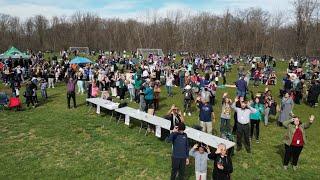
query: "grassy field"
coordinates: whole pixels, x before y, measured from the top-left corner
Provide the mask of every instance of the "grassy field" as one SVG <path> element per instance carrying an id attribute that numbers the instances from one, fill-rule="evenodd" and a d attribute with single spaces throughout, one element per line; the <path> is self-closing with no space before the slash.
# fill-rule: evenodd
<path id="1" fill-rule="evenodd" d="M 113 120 L 109 122 L 109 116 L 104 113 L 96 115 L 93 109 L 89 112 L 89 108 L 85 105 L 85 95 L 77 96 L 78 108 L 69 110 L 66 104 L 66 89 L 64 84 L 59 84 L 56 89 L 48 89 L 49 99 L 45 101 L 41 100 L 40 106 L 36 108 L 25 108 L 21 112 L 7 111 L 0 113 L 0 179 L 69 179 L 73 178 L 90 179 L 169 179 L 171 164 L 171 145 L 158 139 L 152 135 L 145 136 L 138 133 L 139 128 L 136 124 L 129 128 L 122 123 L 118 124 Z M 276 126 L 275 120 L 271 120 L 271 124 L 267 128 L 261 124 L 260 145 L 253 142 L 252 154 L 248 154 L 243 150 L 233 156 L 234 173 L 232 175 L 233 179 L 320 179 L 319 133 L 319 106 L 315 110 L 304 105 L 296 105 L 293 112 L 302 117 L 302 121 L 307 121 L 308 115 L 316 114 L 316 121 L 307 131 L 308 143 L 303 150 L 299 162 L 299 170 L 295 173 L 291 168 L 285 172 L 282 167 L 282 161 L 284 153 L 283 136 L 286 130 Z M 173 103 L 182 108 L 182 95 L 179 89 L 174 88 L 175 96 L 168 99 L 163 88 L 160 104 L 160 110 L 156 114 L 160 116 L 164 115 Z M 217 105 L 213 108 L 218 118 L 221 110 L 220 103 L 222 94 L 227 91 L 233 98 L 236 89 L 226 88 L 217 90 Z M 187 179 L 195 179 L 193 158 L 187 169 Z M 191 117 L 186 117 L 187 125 L 191 126 L 198 123 L 197 117 L 199 113 L 193 113 Z M 278 77 L 282 77 L 285 72 L 286 63 L 278 63 L 277 72 Z M 233 70 L 227 78 L 229 84 L 235 81 L 236 74 Z M 276 98 L 281 84 L 280 80 L 276 87 L 270 87 Z M 263 91 L 264 86 L 257 88 L 251 88 L 254 92 Z M 212 164 L 210 161 L 208 173 L 211 178 Z M 217 121 L 214 125 L 215 130 L 219 130 L 219 124 Z M 137 107 L 137 104 L 129 103 L 133 107 Z M 0 89 L 5 89 L 1 84 Z"/>

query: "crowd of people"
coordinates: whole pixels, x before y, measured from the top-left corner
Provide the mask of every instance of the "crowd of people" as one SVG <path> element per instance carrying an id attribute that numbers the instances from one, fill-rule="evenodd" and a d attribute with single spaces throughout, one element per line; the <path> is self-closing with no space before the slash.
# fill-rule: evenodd
<path id="1" fill-rule="evenodd" d="M 259 136 L 261 120 L 267 127 L 271 115 L 276 115 L 279 111 L 278 125 L 288 128 L 288 133 L 285 140 L 285 149 L 284 168 L 287 169 L 290 157 L 295 170 L 297 166 L 297 162 L 303 146 L 306 142 L 305 131 L 314 120 L 314 116 L 310 117 L 309 123 L 301 123 L 299 117 L 293 114 L 294 104 L 300 104 L 303 99 L 311 108 L 317 105 L 320 92 L 319 60 L 303 61 L 298 58 L 290 60 L 288 64 L 287 76 L 283 78 L 283 87 L 278 94 L 282 98 L 278 104 L 268 87 L 275 85 L 280 82 L 275 73 L 276 67 L 276 62 L 272 56 L 265 56 L 258 58 L 248 56 L 243 60 L 239 58 L 234 58 L 230 55 L 224 56 L 213 54 L 209 56 L 191 55 L 182 58 L 180 62 L 176 61 L 174 55 L 163 57 L 152 54 L 145 58 L 135 53 L 132 58 L 124 58 L 116 54 L 109 56 L 101 53 L 94 64 L 70 64 L 69 53 L 63 50 L 60 61 L 55 55 L 51 60 L 44 59 L 43 53 L 31 53 L 31 59 L 7 59 L 0 62 L 0 70 L 3 83 L 11 89 L 12 97 L 19 99 L 22 85 L 26 87 L 22 94 L 25 98 L 26 105 L 36 107 L 39 102 L 37 94 L 39 88 L 41 92 L 41 96 L 45 101 L 48 97 L 47 88 L 55 88 L 60 81 L 66 84 L 67 108 L 77 108 L 76 98 L 86 93 L 87 98 L 99 97 L 111 100 L 119 99 L 120 101 L 127 98 L 132 102 L 139 104 L 139 110 L 147 112 L 152 109 L 154 114 L 161 108 L 161 97 L 182 96 L 172 93 L 175 87 L 179 88 L 183 98 L 177 100 L 183 102 L 183 110 L 179 109 L 176 105 L 172 105 L 165 118 L 171 121 L 170 134 L 167 140 L 173 143 L 172 166 L 171 179 L 184 178 L 185 165 L 189 163 L 189 155 L 195 157 L 195 171 L 197 179 L 207 179 L 207 160 L 214 160 L 213 179 L 230 179 L 233 169 L 231 155 L 224 144 L 220 144 L 215 152 L 211 152 L 210 148 L 200 143 L 194 145 L 189 151 L 188 134 L 184 133 L 186 116 L 198 118 L 201 131 L 211 134 L 213 133 L 213 122 L 217 121 L 214 108 L 221 108 L 220 121 L 220 132 L 215 135 L 228 139 L 234 135 L 236 136 L 237 151 L 241 151 L 243 142 L 247 152 L 251 153 L 252 138 L 255 137 L 256 143 L 260 143 Z M 233 102 L 228 93 L 224 93 L 222 97 L 216 97 L 216 90 L 227 86 L 236 88 L 236 96 Z M 227 84 L 227 74 L 235 64 L 239 79 L 230 85 Z M 250 84 L 252 80 L 253 88 L 259 86 L 266 86 L 265 91 L 256 94 L 251 91 Z M 231 120 L 234 119 L 233 127 L 231 127 Z M 194 107 L 198 107 L 199 111 L 194 111 Z M 139 63 L 135 63 L 135 59 L 139 59 Z M 73 103 L 71 107 L 71 98 Z"/>

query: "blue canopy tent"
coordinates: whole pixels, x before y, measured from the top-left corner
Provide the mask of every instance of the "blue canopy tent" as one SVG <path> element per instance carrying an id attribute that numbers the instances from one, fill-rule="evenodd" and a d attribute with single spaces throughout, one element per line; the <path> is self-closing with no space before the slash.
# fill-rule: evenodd
<path id="1" fill-rule="evenodd" d="M 89 64 L 94 63 L 92 61 L 87 58 L 83 57 L 76 57 L 70 61 L 70 64 Z"/>

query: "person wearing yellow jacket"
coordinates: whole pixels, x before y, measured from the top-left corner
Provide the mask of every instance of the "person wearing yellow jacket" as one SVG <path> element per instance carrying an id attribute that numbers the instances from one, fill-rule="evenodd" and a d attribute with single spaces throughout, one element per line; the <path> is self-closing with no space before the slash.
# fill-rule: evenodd
<path id="1" fill-rule="evenodd" d="M 309 119 L 309 122 L 303 123 L 301 122 L 299 117 L 295 116 L 291 119 L 283 122 L 283 126 L 288 129 L 284 137 L 285 148 L 284 163 L 284 169 L 287 170 L 290 159 L 292 159 L 293 170 L 297 170 L 297 164 L 299 157 L 304 145 L 305 145 L 307 140 L 306 141 L 305 129 L 309 128 L 312 123 L 314 122 L 315 116 L 311 115 Z"/>

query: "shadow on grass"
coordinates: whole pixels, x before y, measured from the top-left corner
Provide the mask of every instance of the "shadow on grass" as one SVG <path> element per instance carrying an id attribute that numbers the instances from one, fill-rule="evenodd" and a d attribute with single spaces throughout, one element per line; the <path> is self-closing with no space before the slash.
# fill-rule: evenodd
<path id="1" fill-rule="evenodd" d="M 280 155 L 281 159 L 285 158 L 284 157 L 284 144 L 280 144 L 273 147 L 277 148 L 276 149 L 276 153 Z"/>

